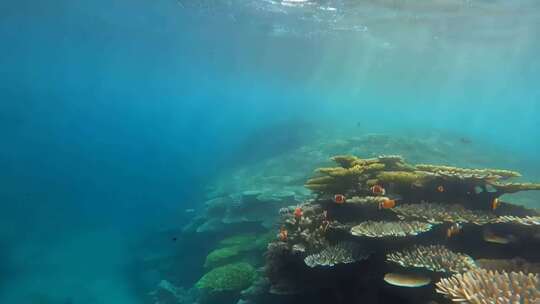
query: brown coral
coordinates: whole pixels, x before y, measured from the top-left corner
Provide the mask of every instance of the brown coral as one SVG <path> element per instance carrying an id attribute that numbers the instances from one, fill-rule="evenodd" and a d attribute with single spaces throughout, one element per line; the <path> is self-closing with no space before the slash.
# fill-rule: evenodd
<path id="1" fill-rule="evenodd" d="M 483 304 L 492 303 L 503 304 L 526 303 L 536 304 L 540 303 L 540 278 L 538 274 L 525 274 L 522 272 L 506 272 L 490 271 L 483 269 L 473 269 L 463 274 L 457 274 L 449 278 L 443 279 L 436 284 L 437 288 L 436 291 L 446 296 L 456 302 L 462 302 L 474 304 Z"/>
<path id="2" fill-rule="evenodd" d="M 480 259 L 476 260 L 478 267 L 488 270 L 493 270 L 511 272 L 536 273 L 540 274 L 540 263 L 532 263 L 522 258 L 517 257 L 512 259 Z"/>
<path id="3" fill-rule="evenodd" d="M 500 193 L 502 194 L 507 193 L 514 193 L 522 191 L 539 190 L 540 190 L 540 184 L 538 183 L 501 183 L 496 182 L 489 184 L 492 186 Z"/>
<path id="4" fill-rule="evenodd" d="M 441 245 L 433 245 L 429 246 L 415 246 L 411 249 L 400 252 L 391 253 L 387 255 L 387 261 L 393 262 L 405 267 L 416 267 L 429 269 L 430 271 L 442 272 L 461 273 L 470 269 L 476 267 L 474 260 L 468 255 L 454 252 Z"/>
<path id="5" fill-rule="evenodd" d="M 424 203 L 420 203 L 418 204 L 407 204 L 399 205 L 391 209 L 394 212 L 402 219 L 421 219 L 433 224 L 438 224 L 446 222 L 453 223 L 470 223 L 478 225 L 482 225 L 495 222 L 497 221 L 497 217 L 489 212 L 477 210 L 469 210 L 460 205 L 454 204 Z"/>
<path id="6" fill-rule="evenodd" d="M 496 222 L 501 223 L 510 223 L 528 226 L 535 226 L 540 225 L 540 216 L 527 216 L 523 217 L 513 216 L 501 216 L 497 218 Z"/>
<path id="7" fill-rule="evenodd" d="M 428 172 L 435 173 L 441 176 L 453 177 L 457 177 L 463 179 L 475 179 L 492 180 L 505 179 L 517 177 L 521 177 L 521 174 L 518 172 L 508 170 L 492 169 L 475 169 L 461 168 L 449 166 L 440 165 L 418 164 L 416 166 L 417 170 Z"/>
<path id="8" fill-rule="evenodd" d="M 401 237 L 418 235 L 420 233 L 428 231 L 432 228 L 432 224 L 415 221 L 407 222 L 399 221 L 367 221 L 351 228 L 351 234 L 355 236 L 362 236 L 375 238 L 390 237 Z"/>

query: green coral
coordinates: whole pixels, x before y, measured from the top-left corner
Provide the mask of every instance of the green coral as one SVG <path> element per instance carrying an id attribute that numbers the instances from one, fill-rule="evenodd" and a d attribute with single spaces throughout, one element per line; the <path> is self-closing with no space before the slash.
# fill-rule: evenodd
<path id="1" fill-rule="evenodd" d="M 255 241 L 253 247 L 254 250 L 259 250 L 263 251 L 267 249 L 268 244 L 276 238 L 276 235 L 274 231 L 270 231 L 266 233 L 259 235 Z"/>
<path id="2" fill-rule="evenodd" d="M 241 246 L 230 246 L 228 247 L 220 248 L 216 249 L 209 253 L 206 259 L 204 266 L 209 268 L 224 264 L 239 257 L 241 253 Z"/>
<path id="3" fill-rule="evenodd" d="M 211 268 L 222 265 L 245 258 L 245 255 L 252 251 L 264 251 L 266 248 L 268 243 L 275 238 L 273 231 L 265 234 L 254 234 L 250 233 L 244 234 L 238 234 L 224 239 L 219 242 L 219 247 L 208 254 L 204 266 L 207 268 Z"/>
<path id="4" fill-rule="evenodd" d="M 203 289 L 211 292 L 228 291 L 239 291 L 249 287 L 255 280 L 257 276 L 256 270 L 248 263 L 236 263 L 218 267 L 205 274 L 195 285 L 199 289 Z"/>

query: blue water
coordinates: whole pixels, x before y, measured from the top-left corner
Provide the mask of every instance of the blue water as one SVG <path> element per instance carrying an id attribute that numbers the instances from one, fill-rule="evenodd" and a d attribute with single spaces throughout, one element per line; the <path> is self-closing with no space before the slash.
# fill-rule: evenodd
<path id="1" fill-rule="evenodd" d="M 336 13 L 313 13 L 313 9 L 286 6 L 259 1 L 175 1 L 171 0 L 51 1 L 6 0 L 0 3 L 0 190 L 0 303 L 142 303 L 129 265 L 137 254 L 133 247 L 153 232 L 181 227 L 190 220 L 184 209 L 201 207 L 208 182 L 231 168 L 286 152 L 314 136 L 312 130 L 362 127 L 365 131 L 395 134 L 438 131 L 474 139 L 476 143 L 501 150 L 524 162 L 530 175 L 539 177 L 540 123 L 540 5 L 535 1 L 436 1 L 431 5 L 422 5 L 423 1 L 368 1 L 356 4 L 345 1 L 326 1 L 316 5 L 336 8 Z M 263 139 L 283 138 L 274 142 Z"/>

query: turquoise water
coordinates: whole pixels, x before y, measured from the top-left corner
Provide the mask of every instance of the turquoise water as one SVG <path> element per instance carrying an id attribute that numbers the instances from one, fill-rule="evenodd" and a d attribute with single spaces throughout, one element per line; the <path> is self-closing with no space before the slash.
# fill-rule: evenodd
<path id="1" fill-rule="evenodd" d="M 449 145 L 440 161 L 467 166 L 492 166 L 522 171 L 527 180 L 540 181 L 540 119 L 540 4 L 532 0 L 463 1 L 459 0 L 418 1 L 213 1 L 169 0 L 141 1 L 4 1 L 0 6 L 0 132 L 3 138 L 0 155 L 0 303 L 89 303 L 149 303 L 146 295 L 158 275 L 141 274 L 140 260 L 164 252 L 192 262 L 207 252 L 205 236 L 189 244 L 170 240 L 203 209 L 210 188 L 232 178 L 234 172 L 269 160 L 278 162 L 321 139 L 349 138 L 374 133 L 420 141 L 427 146 L 464 139 L 472 145 Z M 201 266 L 180 266 L 177 281 L 188 289 L 204 272 Z M 537 192 L 523 194 L 521 204 L 540 209 Z M 290 171 L 312 173 L 312 165 L 289 160 Z M 425 156 L 419 147 L 418 159 Z"/>

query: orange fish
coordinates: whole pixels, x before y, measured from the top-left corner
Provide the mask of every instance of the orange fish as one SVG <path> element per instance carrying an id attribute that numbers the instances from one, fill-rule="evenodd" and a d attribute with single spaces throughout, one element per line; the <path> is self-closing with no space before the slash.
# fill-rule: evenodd
<path id="1" fill-rule="evenodd" d="M 370 188 L 373 194 L 378 195 L 385 195 L 386 193 L 385 189 L 381 186 L 379 185 L 375 185 Z"/>
<path id="2" fill-rule="evenodd" d="M 379 203 L 379 209 L 390 209 L 396 206 L 396 201 L 391 199 L 387 199 Z"/>
<path id="3" fill-rule="evenodd" d="M 498 198 L 494 198 L 491 203 L 491 209 L 493 210 L 497 209 L 500 204 L 500 202 Z"/>
<path id="4" fill-rule="evenodd" d="M 456 235 L 461 232 L 462 228 L 462 227 L 459 223 L 455 223 L 447 229 L 447 237 L 449 238 L 455 235 Z"/>
<path id="5" fill-rule="evenodd" d="M 294 212 L 294 215 L 296 219 L 300 219 L 302 217 L 303 213 L 302 209 L 299 207 L 297 207 Z"/>
<path id="6" fill-rule="evenodd" d="M 279 235 L 279 240 L 282 241 L 287 241 L 288 235 L 288 231 L 282 227 L 280 230 Z"/>
<path id="7" fill-rule="evenodd" d="M 341 204 L 345 203 L 346 199 L 346 197 L 344 195 L 340 194 L 335 194 L 334 197 L 334 202 L 337 204 Z"/>
<path id="8" fill-rule="evenodd" d="M 440 185 L 437 187 L 437 191 L 442 193 L 443 192 L 445 191 L 444 186 Z"/>

